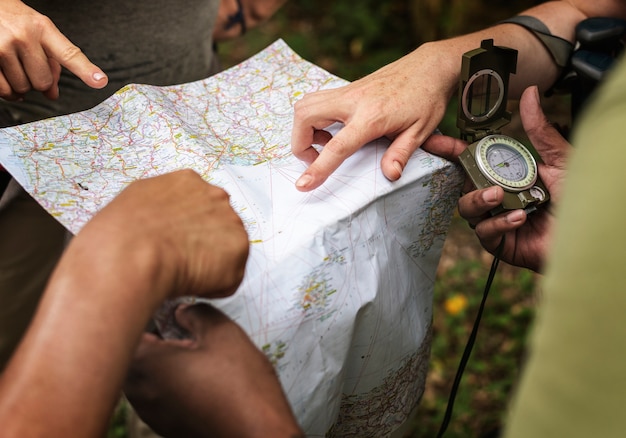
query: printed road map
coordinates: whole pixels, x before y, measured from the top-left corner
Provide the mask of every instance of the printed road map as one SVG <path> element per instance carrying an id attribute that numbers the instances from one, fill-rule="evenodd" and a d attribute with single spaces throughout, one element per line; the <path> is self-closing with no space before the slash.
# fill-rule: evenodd
<path id="1" fill-rule="evenodd" d="M 384 437 L 406 421 L 423 392 L 430 344 L 433 284 L 439 257 L 463 177 L 453 164 L 418 150 L 397 182 L 388 182 L 381 173 L 379 161 L 388 143 L 381 138 L 351 156 L 319 189 L 308 193 L 297 192 L 294 182 L 306 167 L 289 152 L 294 103 L 307 92 L 344 85 L 344 81 L 297 56 L 281 39 L 254 57 L 211 78 L 187 84 L 164 87 L 130 84 L 91 110 L 0 130 L 0 162 L 35 199 L 74 234 L 101 208 L 132 181 L 182 168 L 194 168 L 205 180 L 227 190 L 250 235 L 251 252 L 243 284 L 233 297 L 212 302 L 236 320 L 274 363 L 293 408 L 308 437 Z M 167 331 L 171 302 L 165 304 L 156 318 Z"/>

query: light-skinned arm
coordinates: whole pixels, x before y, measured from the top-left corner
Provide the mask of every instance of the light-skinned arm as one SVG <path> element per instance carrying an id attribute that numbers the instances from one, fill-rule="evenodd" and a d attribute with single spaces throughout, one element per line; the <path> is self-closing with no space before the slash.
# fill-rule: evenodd
<path id="1" fill-rule="evenodd" d="M 309 94 L 296 103 L 292 136 L 292 149 L 295 155 L 310 166 L 295 183 L 298 190 L 307 191 L 318 188 L 343 161 L 366 143 L 382 136 L 388 136 L 393 142 L 381 159 L 382 172 L 390 181 L 398 179 L 412 154 L 436 128 L 440 122 L 450 99 L 457 90 L 463 53 L 481 46 L 482 39 L 493 39 L 496 45 L 518 49 L 517 73 L 511 78 L 510 97 L 515 99 L 528 85 L 538 85 L 540 92 L 545 90 L 558 78 L 559 70 L 543 44 L 526 29 L 515 24 L 500 24 L 477 32 L 454 38 L 425 43 L 409 54 L 367 76 L 344 87 Z M 608 0 L 593 2 L 571 0 L 546 2 L 521 13 L 541 19 L 554 35 L 573 42 L 575 26 L 585 18 L 595 16 L 612 16 L 626 19 L 626 1 Z M 333 138 L 324 129 L 337 121 L 345 125 Z M 325 145 L 319 155 L 313 144 Z"/>

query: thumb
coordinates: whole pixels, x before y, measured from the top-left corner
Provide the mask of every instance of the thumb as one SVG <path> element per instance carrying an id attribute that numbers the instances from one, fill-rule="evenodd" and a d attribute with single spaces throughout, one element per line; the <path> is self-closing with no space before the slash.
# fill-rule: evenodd
<path id="1" fill-rule="evenodd" d="M 202 339 L 205 332 L 222 324 L 231 321 L 222 312 L 208 303 L 201 302 L 189 305 L 185 304 L 179 305 L 175 312 L 175 318 L 180 327 L 187 331 L 192 339 L 198 341 Z"/>
<path id="2" fill-rule="evenodd" d="M 437 155 L 443 158 L 451 161 L 458 162 L 458 157 L 467 147 L 467 143 L 462 140 L 444 135 L 440 134 L 434 134 L 428 137 L 422 146 L 422 149 L 435 155 Z"/>
<path id="3" fill-rule="evenodd" d="M 42 38 L 42 44 L 48 57 L 54 60 L 74 74 L 87 85 L 93 88 L 99 89 L 104 87 L 108 84 L 108 79 L 105 73 L 97 66 L 91 62 L 85 54 L 59 31 L 56 27 L 48 28 Z"/>
<path id="4" fill-rule="evenodd" d="M 520 114 L 523 127 L 527 134 L 530 141 L 545 161 L 545 155 L 553 148 L 567 142 L 553 125 L 548 121 L 541 108 L 539 94 L 537 86 L 531 86 L 524 91 L 520 100 Z"/>

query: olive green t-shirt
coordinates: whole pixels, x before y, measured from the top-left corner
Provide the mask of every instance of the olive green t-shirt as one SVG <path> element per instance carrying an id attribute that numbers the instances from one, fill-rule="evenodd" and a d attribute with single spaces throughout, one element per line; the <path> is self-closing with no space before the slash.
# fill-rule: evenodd
<path id="1" fill-rule="evenodd" d="M 626 60 L 622 60 L 601 88 L 587 109 L 573 139 L 574 153 L 569 165 L 563 198 L 558 207 L 553 246 L 542 288 L 543 294 L 531 343 L 529 359 L 514 402 L 506 434 L 506 438 L 601 437 L 626 437 L 626 288 L 624 280 L 626 267 Z"/>

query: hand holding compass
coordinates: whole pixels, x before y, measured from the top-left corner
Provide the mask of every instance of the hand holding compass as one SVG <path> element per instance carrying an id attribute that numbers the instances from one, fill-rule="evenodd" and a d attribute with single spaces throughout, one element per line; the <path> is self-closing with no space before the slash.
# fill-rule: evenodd
<path id="1" fill-rule="evenodd" d="M 492 254 L 505 234 L 507 239 L 500 259 L 512 265 L 525 267 L 540 272 L 548 247 L 551 225 L 554 219 L 551 208 L 540 208 L 529 216 L 523 209 L 509 210 L 494 216 L 491 212 L 503 203 L 505 191 L 501 186 L 494 184 L 487 188 L 471 191 L 460 198 L 458 205 L 459 214 L 472 226 L 483 247 Z M 544 161 L 537 162 L 538 173 L 550 193 L 552 202 L 558 202 L 562 183 L 566 173 L 566 164 L 571 146 L 546 119 L 540 107 L 537 87 L 530 87 L 523 94 L 520 101 L 521 120 L 531 142 Z M 459 155 L 466 150 L 467 144 L 463 140 L 443 135 L 433 135 L 422 145 L 423 149 L 453 161 L 458 161 Z M 468 177 L 466 188 L 472 183 Z"/>

